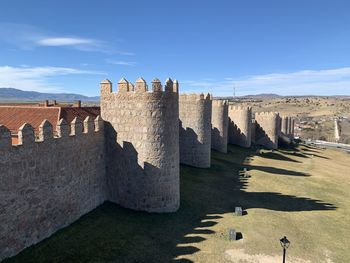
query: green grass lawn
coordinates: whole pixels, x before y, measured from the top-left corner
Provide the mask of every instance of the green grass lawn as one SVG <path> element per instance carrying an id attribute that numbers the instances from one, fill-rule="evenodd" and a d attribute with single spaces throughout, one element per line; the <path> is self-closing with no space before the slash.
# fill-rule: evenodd
<path id="1" fill-rule="evenodd" d="M 289 262 L 350 262 L 349 242 L 350 232 L 350 155 L 339 151 L 318 149 L 307 146 L 302 146 L 295 150 L 265 151 L 257 155 L 253 150 L 230 146 L 228 154 L 212 152 L 212 167 L 208 169 L 198 169 L 185 166 L 181 166 L 181 207 L 178 212 L 171 214 L 151 214 L 128 210 L 108 202 L 86 215 L 70 226 L 59 231 L 49 238 L 25 250 L 22 253 L 4 262 L 172 262 L 281 262 L 281 251 L 279 240 L 285 234 L 292 243 L 287 252 Z M 242 239 L 235 241 L 229 241 L 228 234 L 231 227 L 242 233 Z M 241 217 L 235 217 L 233 213 L 235 206 L 242 206 L 247 214 Z M 238 174 L 245 166 L 252 178 L 242 178 Z"/>

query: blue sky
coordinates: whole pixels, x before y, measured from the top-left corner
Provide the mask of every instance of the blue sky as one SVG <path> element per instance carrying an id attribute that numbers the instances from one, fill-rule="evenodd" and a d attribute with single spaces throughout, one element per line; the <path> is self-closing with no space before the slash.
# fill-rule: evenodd
<path id="1" fill-rule="evenodd" d="M 115 85 L 122 76 L 133 82 L 141 75 L 149 82 L 155 77 L 164 80 L 168 77 L 179 79 L 181 92 L 210 92 L 216 95 L 232 95 L 234 85 L 237 95 L 264 93 L 275 93 L 286 95 L 318 94 L 323 95 L 350 94 L 350 1 L 302 0 L 228 1 L 114 1 L 110 0 L 74 1 L 23 1 L 0 1 L 0 87 L 6 87 L 49 92 L 71 92 L 92 96 L 99 95 L 99 81 L 108 77 Z"/>

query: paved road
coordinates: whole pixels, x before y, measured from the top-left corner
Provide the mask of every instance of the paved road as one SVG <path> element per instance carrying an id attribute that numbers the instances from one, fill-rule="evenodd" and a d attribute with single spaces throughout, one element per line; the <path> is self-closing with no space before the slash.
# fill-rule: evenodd
<path id="1" fill-rule="evenodd" d="M 343 150 L 350 153 L 350 145 L 348 144 L 336 143 L 324 141 L 318 140 L 308 140 L 304 142 L 307 144 L 312 144 L 328 148 L 335 148 Z"/>

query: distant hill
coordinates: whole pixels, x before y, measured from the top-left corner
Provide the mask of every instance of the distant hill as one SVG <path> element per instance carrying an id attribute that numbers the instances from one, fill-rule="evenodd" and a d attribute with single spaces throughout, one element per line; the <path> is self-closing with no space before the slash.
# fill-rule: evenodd
<path id="1" fill-rule="evenodd" d="M 275 94 L 263 93 L 262 94 L 250 95 L 239 96 L 233 97 L 234 96 L 220 97 L 216 97 L 214 98 L 221 99 L 265 99 L 263 100 L 267 99 L 278 98 L 283 97 L 283 96 Z"/>
<path id="2" fill-rule="evenodd" d="M 270 98 L 278 98 L 283 96 L 276 94 L 265 93 L 261 93 L 263 94 L 250 95 L 240 96 L 243 98 L 261 98 L 265 99 Z"/>
<path id="3" fill-rule="evenodd" d="M 25 91 L 17 89 L 11 88 L 0 88 L 0 101 L 11 101 L 15 102 L 20 101 L 18 102 L 25 101 L 38 101 L 51 100 L 55 100 L 63 102 L 70 102 L 78 100 L 85 101 L 99 101 L 100 98 L 98 96 L 94 97 L 90 97 L 82 95 L 77 94 L 63 93 L 43 93 L 32 91 Z"/>

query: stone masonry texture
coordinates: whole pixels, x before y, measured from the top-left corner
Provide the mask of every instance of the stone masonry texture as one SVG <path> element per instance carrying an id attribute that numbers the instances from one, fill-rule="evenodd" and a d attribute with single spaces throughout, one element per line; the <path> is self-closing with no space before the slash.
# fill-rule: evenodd
<path id="1" fill-rule="evenodd" d="M 107 181 L 109 188 L 108 199 L 124 207 L 136 210 L 142 210 L 150 212 L 175 212 L 179 207 L 180 200 L 179 183 L 179 132 L 178 85 L 177 81 L 167 80 L 164 89 L 158 79 L 152 80 L 152 91 L 148 91 L 148 87 L 145 81 L 141 78 L 133 85 L 124 79 L 119 80 L 117 92 L 112 92 L 112 83 L 107 80 L 101 82 L 101 115 L 106 123 L 107 173 Z"/>
<path id="2" fill-rule="evenodd" d="M 211 149 L 211 127 L 212 105 L 212 101 L 209 94 L 208 95 L 198 94 L 181 94 L 179 100 L 180 135 L 180 162 L 183 164 L 190 165 L 195 167 L 206 168 L 210 167 Z"/>
<path id="3" fill-rule="evenodd" d="M 252 109 L 249 107 L 244 107 L 229 105 L 229 131 L 228 129 L 229 136 L 229 143 L 232 144 L 237 145 L 248 148 L 251 146 L 251 142 L 252 120 Z"/>
<path id="4" fill-rule="evenodd" d="M 226 101 L 220 100 L 213 100 L 212 103 L 212 123 L 211 144 L 211 148 L 224 153 L 227 153 L 228 133 L 228 106 Z"/>
<path id="5" fill-rule="evenodd" d="M 280 131 L 279 130 L 279 115 L 278 113 L 268 112 L 262 112 L 260 113 L 256 113 L 255 116 L 255 143 L 259 145 L 261 145 L 269 149 L 277 149 L 278 147 L 278 139 Z"/>
<path id="6" fill-rule="evenodd" d="M 15 255 L 25 248 L 48 237 L 58 230 L 72 223 L 107 200 L 111 201 L 130 209 L 161 213 L 177 211 L 180 204 L 180 189 L 179 175 L 180 163 L 202 168 L 210 168 L 211 148 L 223 152 L 227 152 L 227 142 L 247 147 L 253 142 L 271 149 L 277 149 L 279 135 L 294 136 L 294 119 L 288 117 L 281 119 L 277 113 L 256 113 L 253 121 L 251 108 L 229 107 L 224 101 L 213 101 L 210 95 L 197 94 L 179 95 L 178 81 L 166 80 L 164 87 L 158 79 L 152 80 L 150 92 L 146 82 L 141 78 L 133 84 L 122 78 L 118 83 L 118 91 L 112 92 L 112 84 L 108 79 L 100 83 L 101 99 L 101 114 L 95 120 L 88 116 L 83 122 L 76 117 L 69 125 L 62 118 L 57 124 L 44 120 L 39 127 L 31 127 L 27 122 L 18 129 L 18 145 L 12 145 L 10 130 L 0 123 L 0 260 Z"/>
<path id="7" fill-rule="evenodd" d="M 69 127 L 63 120 L 58 123 L 57 129 L 59 136 L 54 138 L 52 125 L 45 120 L 39 128 L 40 132 L 39 138 L 34 138 L 34 129 L 28 124 L 23 124 L 18 133 L 20 145 L 12 146 L 11 141 L 11 134 L 6 127 L 0 125 L 0 249 L 0 260 L 16 254 L 23 249 L 48 237 L 56 231 L 70 224 L 105 201 L 106 197 L 105 162 L 103 123 L 98 121 L 87 118 L 83 123 L 76 119 L 72 123 L 71 132 L 69 136 Z"/>

